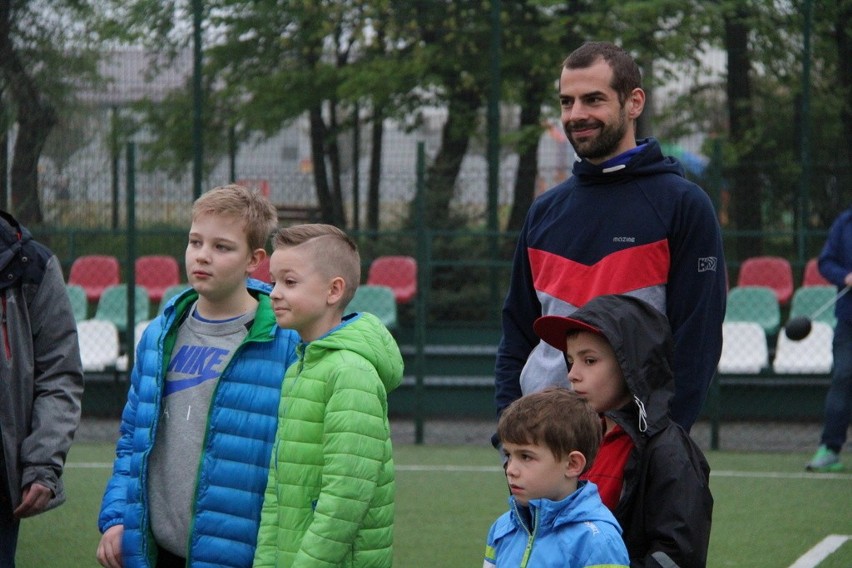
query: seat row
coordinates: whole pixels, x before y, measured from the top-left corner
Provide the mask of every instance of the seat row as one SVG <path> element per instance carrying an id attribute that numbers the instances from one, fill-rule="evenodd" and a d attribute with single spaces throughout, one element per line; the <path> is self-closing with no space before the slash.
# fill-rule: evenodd
<path id="1" fill-rule="evenodd" d="M 833 353 L 832 349 L 833 331 L 831 325 L 814 320 L 810 333 L 802 340 L 791 340 L 783 332 L 778 334 L 771 362 L 766 335 L 759 324 L 752 322 L 723 322 L 723 346 L 718 368 L 720 374 L 758 374 L 771 369 L 776 374 L 827 374 L 831 372 L 833 364 Z"/>
<path id="2" fill-rule="evenodd" d="M 787 306 L 790 302 L 795 290 L 792 265 L 786 258 L 775 256 L 758 256 L 745 259 L 740 266 L 736 286 L 741 287 L 760 286 L 770 288 L 776 295 L 779 305 Z M 806 263 L 802 274 L 801 287 L 826 286 L 831 284 L 818 272 L 818 258 L 811 258 Z"/>
<path id="3" fill-rule="evenodd" d="M 113 255 L 83 255 L 75 259 L 71 266 L 67 283 L 83 287 L 88 302 L 97 302 L 106 289 L 121 283 L 119 260 Z M 159 302 L 167 289 L 181 282 L 179 265 L 174 257 L 167 255 L 145 255 L 137 258 L 135 262 L 135 283 L 147 291 L 150 301 Z"/>
<path id="4" fill-rule="evenodd" d="M 752 322 L 760 325 L 767 337 L 771 337 L 778 333 L 781 325 L 781 307 L 776 295 L 770 288 L 762 286 L 738 286 L 728 290 L 725 322 Z M 822 308 L 833 301 L 837 293 L 836 287 L 829 285 L 814 285 L 798 288 L 793 295 L 790 303 L 789 318 L 804 316 L 810 317 Z M 813 318 L 834 328 L 836 323 L 833 309 L 824 309 Z"/>

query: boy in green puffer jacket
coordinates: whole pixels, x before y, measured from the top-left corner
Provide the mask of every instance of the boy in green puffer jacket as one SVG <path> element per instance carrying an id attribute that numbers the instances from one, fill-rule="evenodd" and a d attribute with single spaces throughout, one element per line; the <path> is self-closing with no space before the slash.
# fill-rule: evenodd
<path id="1" fill-rule="evenodd" d="M 270 467 L 254 562 L 254 567 L 387 567 L 392 565 L 392 533 L 394 510 L 394 472 L 386 396 L 402 382 L 403 360 L 395 340 L 375 316 L 367 313 L 343 314 L 360 281 L 360 259 L 356 244 L 342 231 L 328 224 L 307 224 L 281 229 L 274 235 L 270 271 L 275 284 L 270 296 L 278 326 L 299 331 L 298 361 L 288 369 L 282 388 L 278 426 Z"/>

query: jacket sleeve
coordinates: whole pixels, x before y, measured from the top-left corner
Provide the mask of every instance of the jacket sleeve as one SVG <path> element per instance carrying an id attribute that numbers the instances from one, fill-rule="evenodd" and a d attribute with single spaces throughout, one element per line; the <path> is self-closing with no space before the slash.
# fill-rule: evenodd
<path id="1" fill-rule="evenodd" d="M 850 260 L 852 245 L 852 239 L 844 243 L 844 232 L 852 237 L 852 210 L 849 210 L 834 222 L 831 227 L 825 244 L 819 256 L 818 263 L 820 273 L 830 282 L 839 287 L 843 287 L 845 278 L 852 269 Z"/>
<path id="2" fill-rule="evenodd" d="M 681 568 L 704 567 L 706 563 L 711 527 L 713 500 L 708 484 L 709 467 L 687 440 L 687 433 L 682 436 L 647 448 L 648 472 L 643 490 L 645 497 L 642 505 L 643 547 L 648 551 L 644 559 L 631 558 L 631 566 L 653 568 L 666 565 L 657 559 L 667 556 Z"/>
<path id="3" fill-rule="evenodd" d="M 34 393 L 30 433 L 21 443 L 20 460 L 23 466 L 22 488 L 36 481 L 52 489 L 56 500 L 48 506 L 55 506 L 65 499 L 60 480 L 66 457 L 80 420 L 83 377 L 76 326 L 71 305 L 64 287 L 64 279 L 56 257 L 52 256 L 47 262 L 43 278 L 29 308 L 34 346 Z"/>
<path id="4" fill-rule="evenodd" d="M 699 415 L 718 365 L 722 344 L 722 325 L 725 314 L 727 291 L 727 275 L 720 229 L 709 197 L 701 189 L 685 193 L 669 239 L 671 263 L 667 294 L 667 315 L 672 328 L 674 347 L 675 394 L 671 406 L 672 418 L 688 431 Z"/>
<path id="5" fill-rule="evenodd" d="M 131 382 L 126 403 L 122 413 L 119 431 L 119 439 L 116 445 L 116 456 L 114 461 L 112 475 L 105 488 L 98 520 L 98 527 L 101 533 L 115 525 L 124 524 L 124 516 L 127 499 L 128 485 L 130 481 L 130 464 L 133 452 L 133 443 L 139 398 L 138 394 L 139 384 L 143 362 L 139 355 L 143 351 L 142 346 L 153 337 L 151 330 L 149 325 L 140 342 L 131 375 Z"/>
<path id="6" fill-rule="evenodd" d="M 522 395 L 520 384 L 520 374 L 530 353 L 539 341 L 533 330 L 533 323 L 541 313 L 541 307 L 534 286 L 527 248 L 526 230 L 530 220 L 529 214 L 518 240 L 513 260 L 511 280 L 502 311 L 502 335 L 496 355 L 495 376 L 495 405 L 498 416 L 510 404 Z"/>
<path id="7" fill-rule="evenodd" d="M 344 364 L 337 368 L 327 387 L 331 391 L 323 419 L 323 463 L 320 493 L 316 503 L 313 519 L 304 537 L 292 568 L 320 565 L 340 566 L 352 548 L 375 494 L 383 464 L 390 458 L 386 455 L 390 434 L 386 419 L 386 394 L 374 368 L 355 364 Z"/>

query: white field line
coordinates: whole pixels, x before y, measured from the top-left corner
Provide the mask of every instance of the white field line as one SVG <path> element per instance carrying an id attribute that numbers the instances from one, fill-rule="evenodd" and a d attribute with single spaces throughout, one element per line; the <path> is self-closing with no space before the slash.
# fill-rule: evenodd
<path id="1" fill-rule="evenodd" d="M 815 568 L 825 559 L 838 549 L 848 540 L 852 537 L 852 535 L 829 535 L 808 551 L 789 567 L 792 568 Z"/>
<path id="2" fill-rule="evenodd" d="M 720 471 L 711 471 L 711 477 L 732 478 L 781 479 L 845 480 L 852 481 L 852 473 L 820 473 L 798 472 L 751 472 L 718 470 Z M 495 473 L 501 472 L 502 468 L 498 465 L 481 466 L 447 465 L 436 464 L 432 465 L 408 465 L 396 464 L 395 471 L 430 472 L 452 472 Z M 96 469 L 111 468 L 113 463 L 99 462 L 69 462 L 65 467 L 71 469 Z"/>

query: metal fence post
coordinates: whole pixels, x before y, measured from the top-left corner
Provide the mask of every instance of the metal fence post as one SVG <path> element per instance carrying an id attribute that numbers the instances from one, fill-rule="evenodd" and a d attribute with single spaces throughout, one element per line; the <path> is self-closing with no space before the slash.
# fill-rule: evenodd
<path id="1" fill-rule="evenodd" d="M 126 176 L 127 242 L 127 322 L 126 326 L 127 366 L 128 378 L 134 364 L 135 346 L 135 327 L 136 313 L 135 298 L 136 294 L 135 285 L 135 260 L 137 255 L 136 246 L 135 201 L 135 143 L 130 141 L 127 145 L 126 154 L 127 167 Z"/>

